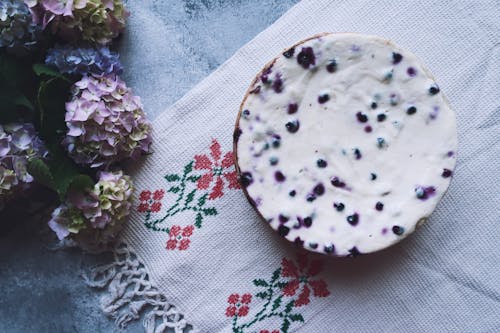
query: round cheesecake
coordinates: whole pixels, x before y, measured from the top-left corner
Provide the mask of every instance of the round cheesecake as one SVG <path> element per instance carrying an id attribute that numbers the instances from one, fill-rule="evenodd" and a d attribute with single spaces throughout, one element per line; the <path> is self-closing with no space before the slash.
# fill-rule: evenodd
<path id="1" fill-rule="evenodd" d="M 311 251 L 339 256 L 354 256 L 383 249 L 398 242 L 410 234 L 430 215 L 449 186 L 456 160 L 457 139 L 455 115 L 431 74 L 412 53 L 381 37 L 347 33 L 314 36 L 291 47 L 269 63 L 256 77 L 243 100 L 237 119 L 234 137 L 235 161 L 241 184 L 250 202 L 266 222 L 283 237 Z"/>

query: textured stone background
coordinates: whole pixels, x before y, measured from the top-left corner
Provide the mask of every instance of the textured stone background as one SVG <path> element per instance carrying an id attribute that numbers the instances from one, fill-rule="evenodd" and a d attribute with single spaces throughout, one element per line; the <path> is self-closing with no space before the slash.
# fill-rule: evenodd
<path id="1" fill-rule="evenodd" d="M 119 45 L 126 71 L 123 76 L 126 81 L 143 100 L 147 113 L 153 118 L 173 103 L 232 55 L 236 50 L 277 19 L 298 0 L 128 0 L 128 6 L 132 13 L 127 30 Z M 50 249 L 55 243 L 53 237 L 46 227 L 47 213 L 35 207 L 36 203 L 28 199 L 29 205 L 14 207 L 0 215 L 0 332 L 5 333 L 29 332 L 40 333 L 64 333 L 68 332 L 95 333 L 116 331 L 112 320 L 105 317 L 99 310 L 99 294 L 85 286 L 79 276 L 80 269 L 107 258 L 84 256 L 78 251 L 55 251 Z M 124 332 L 142 332 L 141 323 L 134 323 Z M 27 211 L 26 206 L 34 207 Z"/>

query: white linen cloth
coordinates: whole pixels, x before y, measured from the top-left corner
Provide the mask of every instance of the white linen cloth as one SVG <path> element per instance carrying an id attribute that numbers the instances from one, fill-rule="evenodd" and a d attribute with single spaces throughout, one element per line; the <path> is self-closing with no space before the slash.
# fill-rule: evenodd
<path id="1" fill-rule="evenodd" d="M 131 172 L 136 184 L 136 207 L 124 236 L 124 242 L 145 266 L 151 283 L 181 312 L 196 331 L 207 332 L 395 332 L 500 332 L 500 143 L 500 5 L 498 1 L 360 1 L 304 0 L 241 49 L 224 64 L 154 121 L 154 154 L 149 156 Z M 229 165 L 227 152 L 232 151 L 232 133 L 240 103 L 251 81 L 264 64 L 294 43 L 319 32 L 347 32 L 381 35 L 415 53 L 433 74 L 457 115 L 459 146 L 457 166 L 449 190 L 428 222 L 413 235 L 391 248 L 381 252 L 355 258 L 338 259 L 319 255 L 309 255 L 309 261 L 320 260 L 325 264 L 322 270 L 295 273 L 287 260 L 297 263 L 298 249 L 280 237 L 260 220 L 240 190 L 234 188 L 234 167 Z M 180 181 L 190 162 L 194 162 L 183 195 Z M 293 303 L 305 289 L 310 289 L 309 304 Z M 275 271 L 281 267 L 277 280 L 283 284 L 266 289 Z M 164 221 L 155 226 L 162 231 L 151 230 L 144 224 L 165 217 Z M 296 289 L 295 275 L 310 275 L 309 283 L 301 279 Z M 208 168 L 223 173 L 220 181 L 215 173 L 211 179 Z M 202 214 L 201 228 L 195 227 L 198 211 Z M 189 192 L 193 200 L 184 205 Z"/>

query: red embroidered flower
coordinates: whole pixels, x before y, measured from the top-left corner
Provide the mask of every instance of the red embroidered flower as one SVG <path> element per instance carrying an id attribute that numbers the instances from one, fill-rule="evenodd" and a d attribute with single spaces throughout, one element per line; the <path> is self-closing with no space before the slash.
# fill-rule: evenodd
<path id="1" fill-rule="evenodd" d="M 233 317 L 235 316 L 242 317 L 246 316 L 249 312 L 249 305 L 252 299 L 252 295 L 247 293 L 243 294 L 240 298 L 240 295 L 236 293 L 229 295 L 228 300 L 229 305 L 226 309 L 226 317 Z"/>
<path id="2" fill-rule="evenodd" d="M 139 198 L 141 202 L 137 208 L 138 212 L 142 213 L 151 212 L 160 212 L 162 204 L 161 201 L 163 199 L 165 191 L 162 189 L 159 190 L 155 190 L 153 194 L 150 190 L 145 190 L 140 193 Z"/>
<path id="3" fill-rule="evenodd" d="M 308 261 L 306 256 L 303 255 L 298 257 L 297 261 L 297 265 L 293 262 L 285 258 L 282 261 L 282 269 L 281 276 L 291 278 L 282 290 L 285 296 L 293 296 L 301 289 L 298 297 L 294 302 L 295 307 L 299 307 L 310 303 L 310 298 L 311 288 L 315 297 L 325 297 L 330 294 L 326 282 L 320 279 L 314 280 L 310 278 L 317 275 L 321 272 L 323 265 L 322 261 L 316 260 L 309 262 Z"/>
<path id="4" fill-rule="evenodd" d="M 170 228 L 169 239 L 166 244 L 166 248 L 169 250 L 174 250 L 176 249 L 181 250 L 185 250 L 189 248 L 190 242 L 189 238 L 193 233 L 194 229 L 194 225 L 189 225 L 183 228 L 178 225 L 175 225 Z"/>
<path id="5" fill-rule="evenodd" d="M 213 139 L 210 148 L 210 157 L 206 155 L 196 155 L 194 168 L 197 170 L 207 170 L 207 172 L 200 177 L 197 183 L 197 189 L 208 189 L 215 180 L 215 184 L 210 192 L 209 199 L 212 200 L 223 196 L 224 183 L 223 179 L 225 178 L 228 183 L 228 189 L 238 189 L 239 185 L 236 171 L 223 171 L 226 169 L 232 168 L 233 164 L 233 156 L 232 152 L 227 152 L 222 159 L 221 147 L 217 140 Z"/>
<path id="6" fill-rule="evenodd" d="M 280 330 L 271 330 L 273 331 L 266 330 L 262 330 L 258 333 L 280 333 Z"/>

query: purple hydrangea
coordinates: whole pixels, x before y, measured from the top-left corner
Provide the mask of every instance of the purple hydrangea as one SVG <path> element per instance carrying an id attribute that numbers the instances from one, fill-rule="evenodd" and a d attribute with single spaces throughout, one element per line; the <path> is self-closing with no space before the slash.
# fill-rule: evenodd
<path id="1" fill-rule="evenodd" d="M 7 48 L 8 51 L 17 54 L 24 54 L 34 49 L 41 31 L 39 27 L 32 22 L 32 18 L 27 6 L 23 2 L 22 0 L 2 0 L 0 3 L 0 48 Z"/>
<path id="2" fill-rule="evenodd" d="M 115 75 L 107 75 L 100 77 L 91 75 L 84 77 L 73 85 L 71 102 L 66 103 L 66 114 L 65 119 L 68 130 L 62 143 L 76 163 L 94 168 L 102 168 L 129 158 L 135 159 L 150 151 L 152 126 L 146 117 L 139 97 L 133 95 L 131 91 L 120 78 Z"/>
<path id="3" fill-rule="evenodd" d="M 119 59 L 119 55 L 117 53 L 110 51 L 108 47 L 92 48 L 79 48 L 68 45 L 63 46 L 57 46 L 54 48 L 49 50 L 45 60 L 45 64 L 59 68 L 59 72 L 67 74 L 74 74 L 85 75 L 92 74 L 98 76 L 113 74 L 119 75 L 123 72 L 123 67 Z"/>
<path id="4" fill-rule="evenodd" d="M 82 192 L 69 191 L 66 202 L 54 210 L 52 217 L 48 224 L 51 229 L 55 232 L 59 239 L 70 238 L 74 240 L 81 246 L 87 249 L 97 249 L 108 244 L 114 240 L 123 226 L 130 212 L 132 205 L 132 197 L 133 187 L 132 182 L 129 176 L 124 175 L 121 171 L 115 172 L 98 172 L 99 179 L 93 189 Z"/>
<path id="5" fill-rule="evenodd" d="M 12 198 L 16 194 L 25 190 L 34 179 L 27 171 L 28 162 L 34 158 L 43 158 L 47 156 L 47 151 L 42 142 L 36 135 L 33 125 L 29 123 L 22 124 L 18 123 L 4 125 L 0 125 L 0 209 L 7 200 Z"/>

